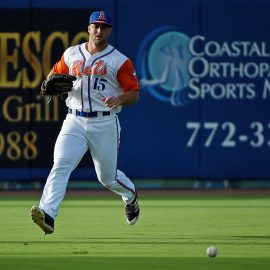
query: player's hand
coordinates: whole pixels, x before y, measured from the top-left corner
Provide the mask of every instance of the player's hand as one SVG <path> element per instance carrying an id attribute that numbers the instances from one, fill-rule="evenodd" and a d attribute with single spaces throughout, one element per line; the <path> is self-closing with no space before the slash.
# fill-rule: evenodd
<path id="1" fill-rule="evenodd" d="M 110 96 L 106 98 L 103 98 L 102 100 L 105 105 L 106 106 L 112 108 L 116 108 L 121 105 L 121 99 L 120 101 L 119 97 Z"/>

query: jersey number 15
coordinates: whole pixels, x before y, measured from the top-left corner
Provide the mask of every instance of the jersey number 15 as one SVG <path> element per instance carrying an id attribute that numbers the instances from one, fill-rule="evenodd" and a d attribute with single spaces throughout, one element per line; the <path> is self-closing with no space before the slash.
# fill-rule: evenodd
<path id="1" fill-rule="evenodd" d="M 102 91 L 104 90 L 106 85 L 104 84 L 108 81 L 106 79 L 100 78 L 95 78 L 94 85 L 94 90 Z"/>

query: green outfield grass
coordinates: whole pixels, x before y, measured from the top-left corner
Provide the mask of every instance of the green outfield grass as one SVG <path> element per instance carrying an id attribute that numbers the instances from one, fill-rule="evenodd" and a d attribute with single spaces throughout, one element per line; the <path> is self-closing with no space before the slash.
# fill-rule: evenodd
<path id="1" fill-rule="evenodd" d="M 61 207 L 60 212 L 56 220 L 55 234 L 45 236 L 42 232 L 32 221 L 29 214 L 31 206 L 37 202 L 37 198 L 19 198 L 4 197 L 0 198 L 0 217 L 1 221 L 0 244 L 0 269 L 51 270 L 55 269 L 128 270 L 172 270 L 176 269 L 187 270 L 265 270 L 270 269 L 270 199 L 265 196 L 199 196 L 150 196 L 144 195 L 140 196 L 141 216 L 137 224 L 133 226 L 127 225 L 124 216 L 123 206 L 118 197 L 66 197 Z M 206 248 L 211 245 L 218 246 L 219 254 L 215 259 L 206 256 Z"/>

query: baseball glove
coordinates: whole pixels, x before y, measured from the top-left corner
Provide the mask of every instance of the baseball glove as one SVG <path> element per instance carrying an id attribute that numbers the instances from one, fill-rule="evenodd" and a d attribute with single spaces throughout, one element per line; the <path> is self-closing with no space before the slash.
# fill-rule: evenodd
<path id="1" fill-rule="evenodd" d="M 40 95 L 49 98 L 53 96 L 63 96 L 61 95 L 66 94 L 71 91 L 72 91 L 73 83 L 74 80 L 76 80 L 75 76 L 60 74 L 54 74 L 48 79 L 43 81 L 41 88 Z"/>

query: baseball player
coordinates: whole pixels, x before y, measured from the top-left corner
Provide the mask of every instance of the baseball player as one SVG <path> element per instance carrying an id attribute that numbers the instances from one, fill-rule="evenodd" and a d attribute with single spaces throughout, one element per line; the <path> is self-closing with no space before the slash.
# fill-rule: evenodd
<path id="1" fill-rule="evenodd" d="M 38 206 L 32 206 L 31 211 L 32 220 L 47 234 L 54 233 L 54 221 L 61 203 L 64 197 L 69 177 L 71 173 L 77 166 L 88 149 L 90 150 L 98 179 L 104 186 L 122 197 L 125 204 L 125 208 L 127 223 L 132 225 L 137 222 L 140 211 L 136 189 L 130 179 L 121 171 L 117 167 L 118 150 L 120 141 L 120 123 L 117 115 L 121 110 L 122 106 L 133 104 L 139 99 L 139 85 L 133 65 L 130 59 L 107 43 L 112 30 L 112 20 L 110 14 L 105 11 L 98 11 L 91 14 L 88 27 L 89 41 L 69 48 L 63 54 L 60 61 L 55 64 L 49 73 L 47 79 L 55 73 L 60 74 L 69 74 L 77 77 L 73 84 L 73 89 L 68 95 L 66 102 L 68 112 L 56 141 L 54 152 L 54 164 L 48 177 Z"/>

